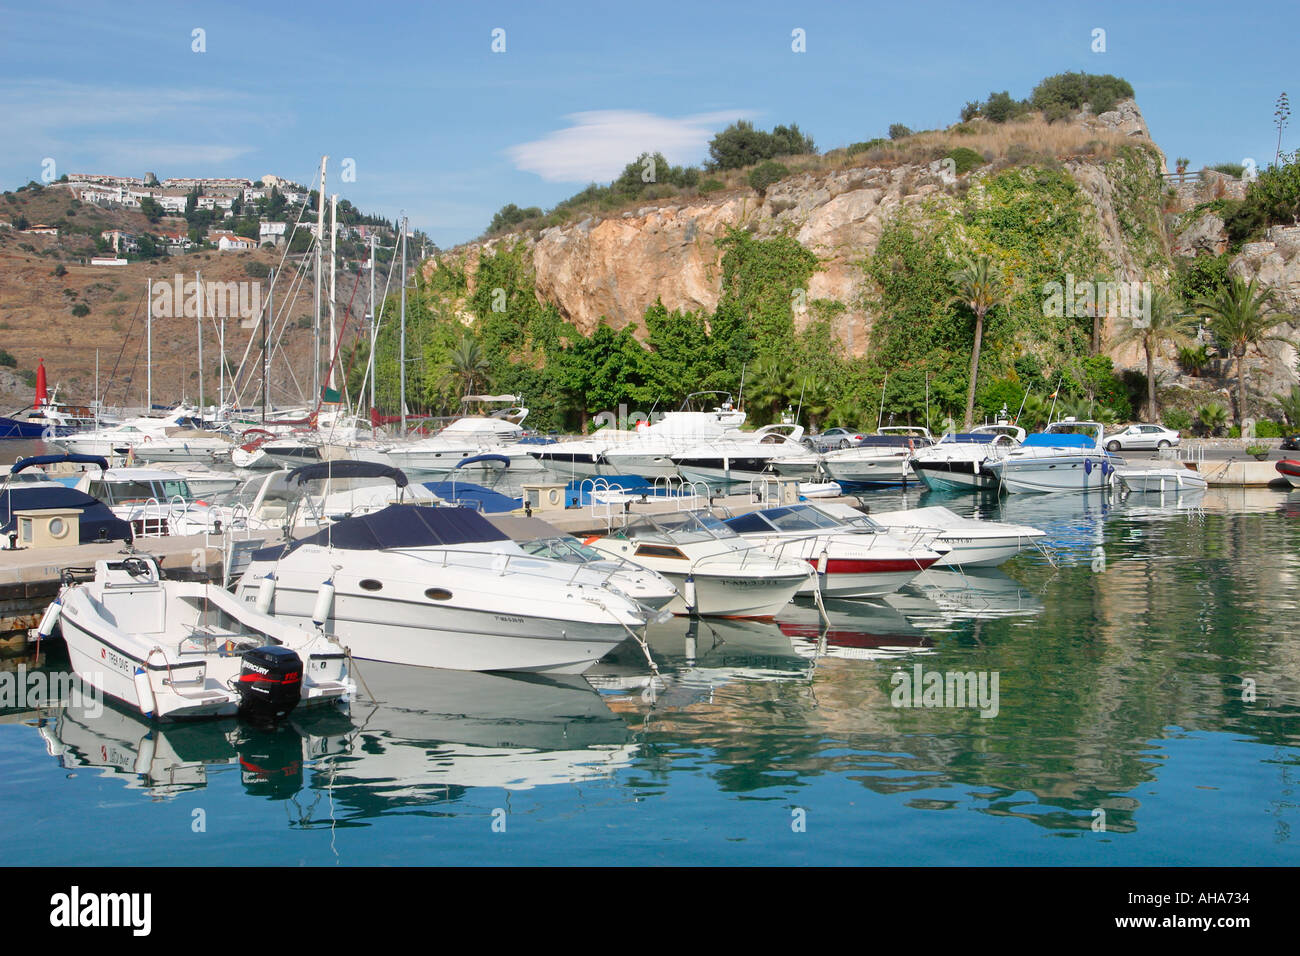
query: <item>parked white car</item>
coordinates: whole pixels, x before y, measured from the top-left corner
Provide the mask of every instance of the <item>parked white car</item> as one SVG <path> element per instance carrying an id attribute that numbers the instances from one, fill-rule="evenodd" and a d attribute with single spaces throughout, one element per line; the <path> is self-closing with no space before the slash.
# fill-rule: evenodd
<path id="1" fill-rule="evenodd" d="M 1158 449 L 1174 446 L 1180 444 L 1180 435 L 1178 431 L 1154 424 L 1134 424 L 1105 438 L 1105 448 L 1112 452 L 1123 450 Z"/>

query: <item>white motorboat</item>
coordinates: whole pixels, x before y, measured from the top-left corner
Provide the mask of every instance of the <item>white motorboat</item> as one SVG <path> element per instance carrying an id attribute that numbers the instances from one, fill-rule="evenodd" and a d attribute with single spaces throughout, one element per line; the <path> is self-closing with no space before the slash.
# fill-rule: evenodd
<path id="1" fill-rule="evenodd" d="M 1048 493 L 1100 491 L 1110 486 L 1115 468 L 1126 464 L 1124 460 L 1107 452 L 1104 447 L 1104 427 L 1101 423 L 1066 419 L 1051 424 L 1042 432 L 1029 435 L 1022 444 L 998 460 L 986 460 L 982 468 L 997 479 L 1001 490 L 1010 493 Z"/>
<path id="2" fill-rule="evenodd" d="M 113 426 L 80 433 L 57 439 L 56 444 L 73 454 L 106 456 L 123 455 L 146 442 L 161 441 L 166 438 L 168 429 L 194 427 L 201 424 L 197 418 L 198 410 L 190 406 L 181 405 L 164 417 L 137 417 Z"/>
<path id="3" fill-rule="evenodd" d="M 1182 464 L 1176 464 L 1171 466 L 1155 467 L 1120 467 L 1115 469 L 1114 475 L 1129 492 L 1161 492 L 1191 489 L 1205 489 L 1207 485 L 1206 477 L 1198 471 Z"/>
<path id="4" fill-rule="evenodd" d="M 864 514 L 853 512 L 860 520 L 848 526 L 819 505 L 793 505 L 753 512 L 725 520 L 725 524 L 747 540 L 756 543 L 775 556 L 803 561 L 817 571 L 799 592 L 807 595 L 819 590 L 824 597 L 843 598 L 871 598 L 893 593 L 941 559 L 942 552 L 929 546 L 929 537 L 902 531 L 896 535 L 881 527 L 873 527 Z"/>
<path id="5" fill-rule="evenodd" d="M 140 442 L 132 446 L 131 452 L 136 460 L 148 463 L 199 462 L 212 464 L 230 462 L 233 450 L 237 447 L 230 437 L 217 433 L 195 429 L 183 429 L 167 428 L 161 436 L 147 436 Z"/>
<path id="6" fill-rule="evenodd" d="M 1000 423 L 975 427 L 968 433 L 950 433 L 943 435 L 937 444 L 917 451 L 911 459 L 912 472 L 932 491 L 968 491 L 996 487 L 996 478 L 981 467 L 986 459 L 997 459 L 1024 441 L 1026 436 L 1024 430 L 1014 425 Z"/>
<path id="7" fill-rule="evenodd" d="M 847 487 L 856 487 L 905 484 L 915 478 L 911 468 L 912 456 L 933 443 L 928 429 L 921 426 L 886 426 L 877 429 L 874 435 L 866 436 L 859 445 L 827 453 L 822 458 L 822 468 L 830 478 Z"/>
<path id="8" fill-rule="evenodd" d="M 676 587 L 664 577 L 653 571 L 627 561 L 618 560 L 585 545 L 575 537 L 565 534 L 538 518 L 506 514 L 487 515 L 491 523 L 521 545 L 527 553 L 552 560 L 582 565 L 610 575 L 610 583 L 644 606 L 658 610 L 669 604 L 678 594 Z"/>
<path id="9" fill-rule="evenodd" d="M 592 536 L 583 542 L 599 552 L 654 570 L 674 584 L 679 594 L 667 607 L 675 614 L 757 618 L 773 617 L 797 592 L 806 586 L 813 571 L 806 562 L 789 558 L 777 558 L 742 537 L 706 512 L 677 512 L 664 514 L 638 516 L 625 527 L 604 536 Z"/>
<path id="10" fill-rule="evenodd" d="M 136 537 L 220 533 L 221 512 L 214 512 L 209 502 L 201 500 L 182 475 L 170 470 L 143 467 L 109 468 L 98 474 L 84 472 L 75 486 L 77 490 L 98 499 L 108 506 L 116 516 L 130 523 Z"/>
<path id="11" fill-rule="evenodd" d="M 456 670 L 579 673 L 655 615 L 611 584 L 609 572 L 531 555 L 473 510 L 401 503 L 365 515 L 341 519 L 309 537 L 255 552 L 236 589 L 241 600 L 263 607 L 280 619 L 302 624 L 313 621 L 346 644 L 357 658 Z"/>
<path id="12" fill-rule="evenodd" d="M 72 668 L 85 683 L 146 716 L 164 719 L 228 716 L 242 713 L 278 719 L 299 704 L 338 702 L 353 694 L 344 648 L 326 636 L 279 622 L 261 613 L 215 585 L 162 580 L 156 560 L 146 555 L 96 561 L 93 581 L 79 583 L 66 571 L 64 587 L 41 621 L 40 632 L 48 637 L 57 622 L 62 631 Z"/>
<path id="13" fill-rule="evenodd" d="M 782 459 L 789 459 L 797 477 L 803 477 L 799 470 L 812 456 L 800 440 L 804 431 L 798 424 L 780 423 L 765 426 L 752 433 L 730 432 L 719 439 L 696 444 L 670 456 L 682 478 L 722 487 L 748 483 L 775 473 Z"/>
<path id="14" fill-rule="evenodd" d="M 602 473 L 617 475 L 636 475 L 651 479 L 660 477 L 673 478 L 679 473 L 671 457 L 691 446 L 740 430 L 746 418 L 746 413 L 736 410 L 731 394 L 719 392 L 701 392 L 688 395 L 680 410 L 666 413 L 656 421 L 638 424 L 634 432 L 610 434 L 611 441 L 602 453 L 604 468 Z M 702 399 L 720 396 L 722 400 L 711 408 L 701 408 Z"/>
<path id="15" fill-rule="evenodd" d="M 425 504 L 439 504 L 442 500 L 422 485 L 409 483 L 404 473 L 397 469 L 375 463 L 331 460 L 295 469 L 281 469 L 249 478 L 229 500 L 227 510 L 231 515 L 244 520 L 250 530 L 309 529 L 323 527 L 338 519 L 379 511 L 391 504 L 407 501 Z"/>
<path id="16" fill-rule="evenodd" d="M 960 516 L 946 508 L 936 506 L 888 512 L 872 512 L 869 519 L 876 524 L 900 533 L 922 534 L 933 533 L 933 543 L 947 547 L 947 552 L 935 563 L 935 567 L 991 567 L 1001 564 L 1044 537 L 1046 532 L 1029 526 L 998 522 Z M 828 509 L 847 507 L 828 505 Z"/>

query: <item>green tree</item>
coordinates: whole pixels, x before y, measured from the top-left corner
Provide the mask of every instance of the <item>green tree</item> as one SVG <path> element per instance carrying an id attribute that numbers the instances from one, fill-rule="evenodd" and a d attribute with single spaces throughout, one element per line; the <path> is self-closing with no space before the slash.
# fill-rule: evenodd
<path id="1" fill-rule="evenodd" d="M 487 385 L 490 365 L 479 343 L 470 335 L 466 333 L 448 355 L 443 366 L 441 378 L 443 382 L 461 395 L 474 394 Z"/>
<path id="2" fill-rule="evenodd" d="M 1247 350 L 1253 348 L 1258 352 L 1265 341 L 1289 341 L 1284 337 L 1270 334 L 1277 326 L 1293 318 L 1289 315 L 1279 312 L 1274 305 L 1275 297 L 1272 289 L 1260 287 L 1254 278 L 1248 282 L 1234 275 L 1226 288 L 1213 298 L 1200 300 L 1195 307 L 1199 313 L 1207 318 L 1210 329 L 1216 340 L 1236 359 L 1237 375 L 1237 425 L 1248 416 L 1245 365 Z"/>
<path id="3" fill-rule="evenodd" d="M 776 357 L 767 357 L 755 364 L 746 383 L 746 404 L 759 413 L 754 416 L 756 423 L 766 424 L 778 419 L 783 411 L 798 396 L 793 372 L 789 364 Z"/>
<path id="4" fill-rule="evenodd" d="M 1151 422 L 1159 421 L 1154 360 L 1162 346 L 1169 345 L 1179 348 L 1187 348 L 1193 346 L 1198 323 L 1196 317 L 1184 313 L 1181 303 L 1168 291 L 1162 289 L 1151 292 L 1149 319 L 1141 326 L 1135 322 L 1116 338 L 1116 345 L 1136 341 L 1142 345 L 1146 358 L 1147 398 L 1147 420 Z"/>
<path id="5" fill-rule="evenodd" d="M 974 405 L 985 318 L 989 311 L 1006 302 L 1008 298 L 1008 290 L 1000 272 L 987 256 L 981 256 L 974 260 L 967 258 L 963 260 L 961 266 L 950 274 L 950 281 L 957 291 L 950 301 L 965 306 L 975 315 L 975 324 L 970 374 L 965 413 L 965 428 L 968 432 L 973 426 Z"/>

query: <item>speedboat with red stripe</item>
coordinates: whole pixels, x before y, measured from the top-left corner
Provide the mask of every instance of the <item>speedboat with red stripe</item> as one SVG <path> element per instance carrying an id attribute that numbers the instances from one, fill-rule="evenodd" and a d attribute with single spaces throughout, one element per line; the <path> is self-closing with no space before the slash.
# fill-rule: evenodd
<path id="1" fill-rule="evenodd" d="M 1277 471 L 1283 476 L 1292 487 L 1300 487 L 1300 461 L 1285 459 L 1277 462 L 1275 466 Z"/>
<path id="2" fill-rule="evenodd" d="M 893 593 L 938 561 L 948 549 L 931 544 L 934 533 L 892 534 L 888 529 L 874 525 L 863 515 L 864 523 L 850 527 L 816 505 L 793 505 L 759 511 L 725 520 L 725 524 L 748 541 L 755 543 L 774 556 L 801 560 L 812 566 L 817 573 L 798 593 L 809 595 L 819 590 L 825 598 L 871 598 Z"/>

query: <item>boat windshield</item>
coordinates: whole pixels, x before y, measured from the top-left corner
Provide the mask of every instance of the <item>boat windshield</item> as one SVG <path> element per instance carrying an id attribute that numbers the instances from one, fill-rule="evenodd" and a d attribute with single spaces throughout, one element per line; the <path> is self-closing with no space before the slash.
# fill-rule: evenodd
<path id="1" fill-rule="evenodd" d="M 523 550 L 530 555 L 573 564 L 583 564 L 599 561 L 608 560 L 608 556 L 584 545 L 576 539 L 567 536 L 548 537 L 520 543 Z"/>
<path id="2" fill-rule="evenodd" d="M 684 544 L 708 540 L 729 539 L 737 537 L 734 531 L 718 519 L 707 513 L 697 512 L 682 512 L 642 517 L 628 525 L 625 534 L 629 539 L 670 542 Z"/>
<path id="3" fill-rule="evenodd" d="M 844 505 L 844 514 L 832 514 L 812 506 L 804 506 L 811 510 L 815 510 L 829 520 L 835 523 L 843 529 L 864 532 L 879 532 L 885 530 L 882 526 L 864 514 Z"/>
<path id="4" fill-rule="evenodd" d="M 765 518 L 780 531 L 791 532 L 834 531 L 840 529 L 840 522 L 810 506 L 793 506 L 784 508 L 771 509 L 762 513 Z"/>

